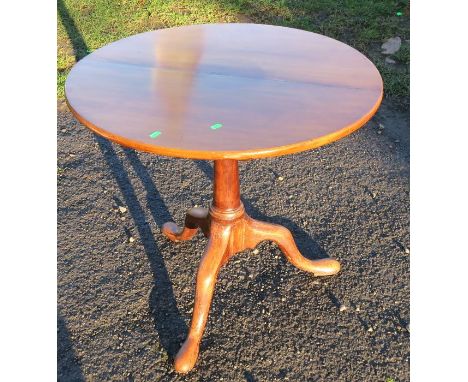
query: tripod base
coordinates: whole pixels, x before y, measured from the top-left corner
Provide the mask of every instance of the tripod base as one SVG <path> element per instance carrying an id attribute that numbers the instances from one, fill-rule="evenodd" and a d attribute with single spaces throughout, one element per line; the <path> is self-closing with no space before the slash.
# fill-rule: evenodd
<path id="1" fill-rule="evenodd" d="M 269 240 L 274 241 L 280 248 L 288 260 L 299 269 L 309 272 L 317 276 L 324 276 L 336 274 L 340 269 L 340 263 L 333 259 L 310 260 L 301 255 L 289 230 L 282 226 L 263 222 L 252 219 L 245 212 L 241 202 L 236 209 L 221 209 L 213 206 L 209 209 L 199 208 L 192 208 L 187 213 L 184 227 L 180 229 L 173 222 L 165 223 L 162 229 L 164 234 L 173 241 L 189 240 L 195 235 L 198 229 L 202 230 L 205 236 L 209 238 L 207 246 L 201 259 L 197 274 L 195 299 L 192 320 L 188 336 L 175 358 L 175 371 L 185 373 L 191 370 L 194 366 L 198 357 L 200 342 L 204 331 L 219 270 L 235 253 L 248 249 L 253 249 L 260 241 Z"/>

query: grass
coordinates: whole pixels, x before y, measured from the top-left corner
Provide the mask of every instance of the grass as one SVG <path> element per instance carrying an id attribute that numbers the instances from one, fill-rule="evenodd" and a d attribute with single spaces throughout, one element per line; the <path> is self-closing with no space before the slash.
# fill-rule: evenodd
<path id="1" fill-rule="evenodd" d="M 94 50 L 112 41 L 140 32 L 174 26 L 199 23 L 230 22 L 241 22 L 247 18 L 256 23 L 264 23 L 298 28 L 323 34 L 347 43 L 362 52 L 374 62 L 382 74 L 385 86 L 385 95 L 395 101 L 399 106 L 407 107 L 409 98 L 409 0 L 228 0 L 58 0 L 57 97 L 62 98 L 64 94 L 64 85 L 67 74 L 75 62 Z M 387 39 L 399 35 L 403 41 L 401 50 L 391 57 L 397 64 L 388 64 L 380 51 L 381 44 Z M 402 16 L 397 16 L 397 12 L 401 12 Z"/>

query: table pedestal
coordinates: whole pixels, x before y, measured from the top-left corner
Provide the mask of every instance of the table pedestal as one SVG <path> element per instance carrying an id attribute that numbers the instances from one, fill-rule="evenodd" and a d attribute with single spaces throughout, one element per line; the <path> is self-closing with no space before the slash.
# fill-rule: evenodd
<path id="1" fill-rule="evenodd" d="M 169 222 L 164 224 L 162 230 L 167 237 L 174 241 L 190 240 L 196 233 L 199 228 L 209 240 L 199 266 L 196 281 L 195 299 L 191 324 L 187 339 L 179 351 L 175 359 L 175 371 L 183 373 L 190 371 L 195 365 L 199 351 L 199 345 L 204 331 L 219 270 L 235 253 L 254 248 L 262 241 L 269 240 L 276 242 L 289 261 L 299 269 L 312 273 L 316 276 L 334 275 L 340 270 L 340 263 L 333 259 L 310 260 L 301 255 L 289 230 L 282 226 L 258 221 L 251 218 L 246 214 L 240 199 L 240 192 L 237 160 L 224 159 L 214 161 L 214 188 L 213 203 L 209 209 L 201 208 L 192 208 L 187 213 L 184 227 L 179 229 L 175 223 Z"/>

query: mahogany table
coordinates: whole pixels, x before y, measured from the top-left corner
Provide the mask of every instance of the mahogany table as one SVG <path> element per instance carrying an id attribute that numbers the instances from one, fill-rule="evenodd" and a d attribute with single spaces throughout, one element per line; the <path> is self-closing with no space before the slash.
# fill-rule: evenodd
<path id="1" fill-rule="evenodd" d="M 247 24 L 207 24 L 165 29 L 139 34 L 117 41 L 97 50 L 77 63 L 66 78 L 65 93 L 69 107 L 79 121 L 98 134 L 124 146 L 151 153 L 183 158 L 214 160 L 214 182 L 213 201 L 209 209 L 193 208 L 187 212 L 184 227 L 180 229 L 172 221 L 163 225 L 162 232 L 173 241 L 189 240 L 200 229 L 209 240 L 198 269 L 193 315 L 188 337 L 175 358 L 175 370 L 184 373 L 192 369 L 196 362 L 219 270 L 237 252 L 253 248 L 263 240 L 274 240 L 293 265 L 316 276 L 333 275 L 340 270 L 340 263 L 333 259 L 311 260 L 301 255 L 289 230 L 282 226 L 254 220 L 245 213 L 240 197 L 238 161 L 284 155 L 318 147 L 346 136 L 366 123 L 378 109 L 383 95 L 382 79 L 377 69 L 365 56 L 345 44 L 324 36 L 300 30 L 267 25 Z"/>

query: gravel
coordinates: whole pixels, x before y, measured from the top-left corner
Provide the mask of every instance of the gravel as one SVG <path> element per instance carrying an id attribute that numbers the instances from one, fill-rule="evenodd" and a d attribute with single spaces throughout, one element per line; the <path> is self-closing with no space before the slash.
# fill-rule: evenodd
<path id="1" fill-rule="evenodd" d="M 334 257 L 342 263 L 342 270 L 337 276 L 318 278 L 290 266 L 274 243 L 262 242 L 255 257 L 250 250 L 234 256 L 220 273 L 209 319 L 196 369 L 183 377 L 172 370 L 172 359 L 186 335 L 193 303 L 195 274 L 206 240 L 200 233 L 191 241 L 175 244 L 165 239 L 159 230 L 165 221 L 183 222 L 185 211 L 195 205 L 208 206 L 211 196 L 212 163 L 208 162 L 161 157 L 122 148 L 96 136 L 82 126 L 61 106 L 58 113 L 58 381 L 319 381 L 409 381 L 409 140 L 408 117 L 386 101 L 375 118 L 351 136 L 316 150 L 282 157 L 240 163 L 241 187 L 245 207 L 251 216 L 287 226 L 292 232 L 302 253 L 309 258 Z"/>

